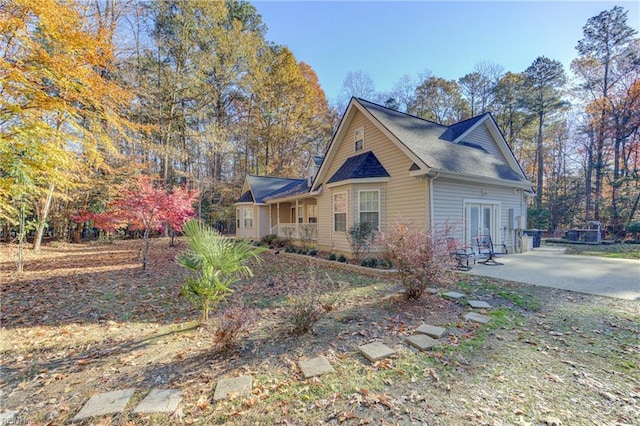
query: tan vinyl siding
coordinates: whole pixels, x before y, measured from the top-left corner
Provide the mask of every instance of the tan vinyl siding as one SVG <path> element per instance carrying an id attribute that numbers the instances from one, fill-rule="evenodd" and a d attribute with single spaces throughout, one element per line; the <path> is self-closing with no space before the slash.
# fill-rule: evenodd
<path id="1" fill-rule="evenodd" d="M 489 131 L 486 124 L 484 122 L 466 136 L 463 140 L 468 142 L 475 143 L 483 147 L 489 153 L 498 157 L 504 161 L 504 157 L 497 144 L 493 137 Z"/>
<path id="2" fill-rule="evenodd" d="M 475 200 L 485 203 L 499 203 L 501 208 L 498 229 L 499 241 L 496 243 L 503 243 L 507 245 L 510 253 L 514 251 L 514 225 L 509 223 L 509 209 L 514 209 L 514 216 L 522 216 L 526 219 L 526 214 L 521 191 L 516 191 L 512 188 L 472 183 L 440 178 L 433 183 L 434 223 L 436 229 L 442 229 L 447 225 L 452 227 L 450 234 L 462 240 L 464 233 L 464 200 Z"/>
<path id="3" fill-rule="evenodd" d="M 238 204 L 236 208 L 239 209 L 240 215 L 240 228 L 236 230 L 236 236 L 240 238 L 256 238 L 258 231 L 258 217 L 257 206 L 249 204 Z M 244 210 L 253 210 L 253 228 L 245 228 L 244 223 Z"/>
<path id="4" fill-rule="evenodd" d="M 385 189 L 382 200 L 381 229 L 384 233 L 390 225 L 400 218 L 412 221 L 415 225 L 424 229 L 426 225 L 427 207 L 427 197 L 425 180 L 409 176 L 409 169 L 413 163 L 405 154 L 372 123 L 368 121 L 362 113 L 357 111 L 345 133 L 345 140 L 337 141 L 335 157 L 327 170 L 324 193 L 329 192 L 326 186 L 326 180 L 330 179 L 345 161 L 349 157 L 369 151 L 373 152 L 391 177 L 388 183 L 372 184 L 367 184 L 369 188 Z M 354 131 L 359 127 L 364 127 L 364 149 L 356 152 L 354 148 Z M 354 192 L 357 198 L 357 188 L 352 188 L 350 195 L 350 209 L 349 213 L 357 213 L 357 205 L 352 204 L 358 199 L 353 197 Z M 348 219 L 348 223 L 352 225 L 356 215 L 352 214 Z M 324 219 L 326 213 L 321 209 L 320 217 Z M 329 210 L 331 202 L 329 198 Z"/>
<path id="5" fill-rule="evenodd" d="M 270 206 L 257 206 L 257 212 L 258 226 L 256 227 L 257 233 L 255 237 L 259 239 L 268 234 L 270 230 Z"/>
<path id="6" fill-rule="evenodd" d="M 324 188 L 321 194 L 317 197 L 318 211 L 318 222 L 317 226 L 318 234 L 318 245 L 321 250 L 331 251 L 331 237 L 332 221 L 331 190 L 327 188 Z"/>

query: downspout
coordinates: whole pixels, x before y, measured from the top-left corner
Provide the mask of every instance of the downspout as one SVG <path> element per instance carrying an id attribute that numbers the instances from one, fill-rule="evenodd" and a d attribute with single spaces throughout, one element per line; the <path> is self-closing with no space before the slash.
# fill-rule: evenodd
<path id="1" fill-rule="evenodd" d="M 440 177 L 439 171 L 436 175 L 429 180 L 429 201 L 428 199 L 429 207 L 430 221 L 430 225 L 432 232 L 435 228 L 434 212 L 433 193 L 433 182 Z"/>

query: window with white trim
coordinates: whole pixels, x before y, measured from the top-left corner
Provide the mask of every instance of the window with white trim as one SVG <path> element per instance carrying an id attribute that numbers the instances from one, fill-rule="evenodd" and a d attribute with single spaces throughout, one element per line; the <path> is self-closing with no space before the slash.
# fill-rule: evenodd
<path id="1" fill-rule="evenodd" d="M 304 202 L 300 200 L 297 203 L 297 223 L 302 224 L 304 221 L 303 212 L 304 214 Z"/>
<path id="2" fill-rule="evenodd" d="M 240 209 L 237 209 L 236 212 L 236 228 L 239 229 L 241 228 L 241 224 Z"/>
<path id="3" fill-rule="evenodd" d="M 364 129 L 365 128 L 361 127 L 354 131 L 354 151 L 358 151 L 363 149 L 364 147 Z"/>
<path id="4" fill-rule="evenodd" d="M 253 221 L 254 217 L 253 213 L 253 208 L 244 208 L 243 211 L 243 227 L 248 229 L 252 229 L 253 227 Z"/>
<path id="5" fill-rule="evenodd" d="M 315 204 L 308 204 L 307 207 L 307 213 L 308 223 L 317 223 L 317 205 Z"/>
<path id="6" fill-rule="evenodd" d="M 346 232 L 347 222 L 347 195 L 345 191 L 341 193 L 337 193 L 333 195 L 333 204 L 334 232 Z"/>
<path id="7" fill-rule="evenodd" d="M 380 190 L 358 190 L 359 200 L 359 219 L 360 223 L 368 222 L 374 230 L 379 230 L 380 220 Z"/>

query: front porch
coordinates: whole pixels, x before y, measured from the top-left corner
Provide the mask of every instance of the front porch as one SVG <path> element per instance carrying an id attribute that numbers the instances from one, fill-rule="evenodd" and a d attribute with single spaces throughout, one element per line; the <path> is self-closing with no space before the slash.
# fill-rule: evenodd
<path id="1" fill-rule="evenodd" d="M 317 240 L 317 223 L 279 223 L 272 227 L 269 234 L 274 234 L 281 238 L 293 240 L 313 241 Z"/>
<path id="2" fill-rule="evenodd" d="M 317 241 L 317 200 L 314 198 L 306 198 L 302 199 L 294 200 L 283 202 L 276 202 L 270 205 L 270 217 L 271 221 L 270 234 L 274 234 L 281 238 L 306 241 Z"/>

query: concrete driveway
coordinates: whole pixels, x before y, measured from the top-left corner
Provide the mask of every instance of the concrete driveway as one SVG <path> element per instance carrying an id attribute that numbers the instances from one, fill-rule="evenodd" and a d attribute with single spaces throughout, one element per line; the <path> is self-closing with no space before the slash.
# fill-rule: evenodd
<path id="1" fill-rule="evenodd" d="M 568 255 L 564 253 L 564 249 L 543 247 L 521 254 L 500 255 L 496 258 L 504 265 L 490 266 L 478 264 L 466 273 L 524 283 L 596 295 L 640 301 L 640 260 L 612 259 L 590 256 Z"/>

